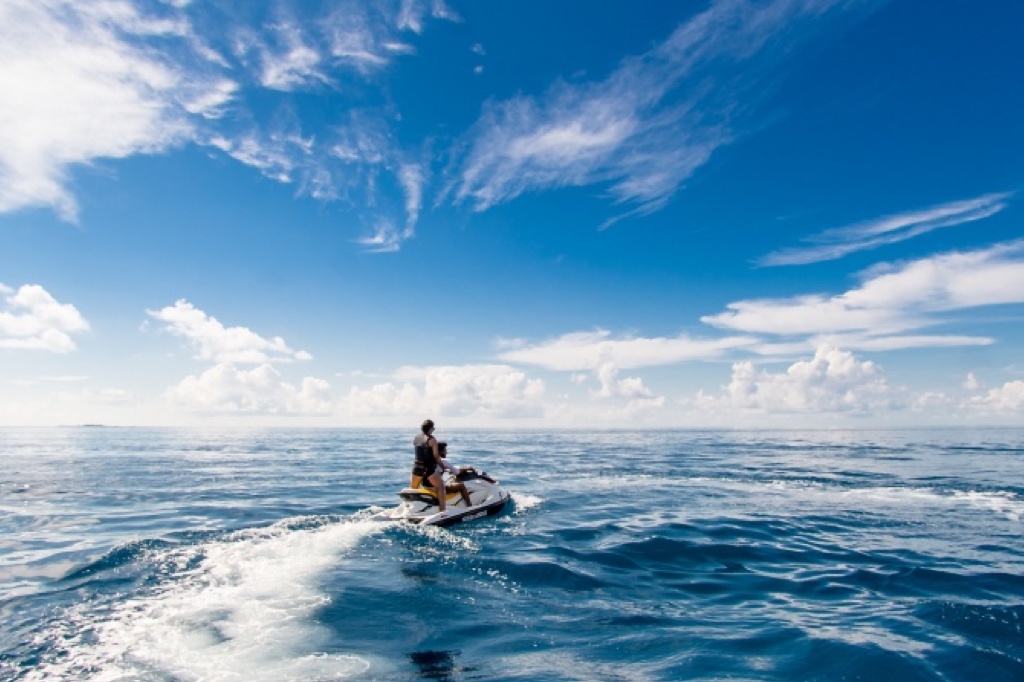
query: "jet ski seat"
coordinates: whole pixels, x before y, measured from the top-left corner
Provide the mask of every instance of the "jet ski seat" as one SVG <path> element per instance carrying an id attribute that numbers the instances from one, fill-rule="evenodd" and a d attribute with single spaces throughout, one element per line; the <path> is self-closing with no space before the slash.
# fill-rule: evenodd
<path id="1" fill-rule="evenodd" d="M 420 488 L 406 488 L 400 491 L 399 495 L 402 499 L 411 500 L 416 500 L 432 504 L 437 504 L 437 492 L 432 488 L 418 487 Z M 454 499 L 461 499 L 460 493 L 456 492 L 446 494 L 446 501 Z"/>

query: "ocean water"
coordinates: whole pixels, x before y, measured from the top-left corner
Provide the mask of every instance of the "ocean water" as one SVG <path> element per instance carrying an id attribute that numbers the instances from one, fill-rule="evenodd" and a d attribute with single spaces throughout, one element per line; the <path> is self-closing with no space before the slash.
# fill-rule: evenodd
<path id="1" fill-rule="evenodd" d="M 65 428 L 0 430 L 0 680 L 248 681 L 367 680 L 725 680 L 1024 681 L 1024 433 L 1018 430 L 940 431 L 835 431 L 444 432 L 454 463 L 474 465 L 501 479 L 515 501 L 501 515 L 442 530 L 373 520 L 373 512 L 394 505 L 409 476 L 412 431 L 297 430 L 231 431 Z"/>

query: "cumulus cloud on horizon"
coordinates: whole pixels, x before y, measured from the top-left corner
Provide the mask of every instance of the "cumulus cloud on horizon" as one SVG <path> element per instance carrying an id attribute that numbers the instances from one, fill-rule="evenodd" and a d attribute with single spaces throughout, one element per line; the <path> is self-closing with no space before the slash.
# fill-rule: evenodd
<path id="1" fill-rule="evenodd" d="M 1008 413 L 1024 413 L 1024 380 L 1013 380 L 1005 383 L 1001 386 L 991 388 L 982 395 L 972 397 L 969 402 L 970 407 L 983 412 Z"/>
<path id="2" fill-rule="evenodd" d="M 329 415 L 334 406 L 329 382 L 315 377 L 305 377 L 296 385 L 286 380 L 274 364 L 313 360 L 307 351 L 293 349 L 280 337 L 266 338 L 243 326 L 227 327 L 214 317 L 184 300 L 178 300 L 175 305 L 147 312 L 151 319 L 164 323 L 166 331 L 185 340 L 195 352 L 195 359 L 214 363 L 199 375 L 188 375 L 164 394 L 173 406 L 187 412 L 215 414 Z M 251 365 L 241 369 L 235 365 Z"/>
<path id="3" fill-rule="evenodd" d="M 522 371 L 506 365 L 448 365 L 424 367 L 407 367 L 397 370 L 393 380 L 376 384 L 367 388 L 353 387 L 341 407 L 343 414 L 354 416 L 406 416 L 413 418 L 425 414 L 448 417 L 462 417 L 472 415 L 505 419 L 536 417 L 543 415 L 545 388 L 543 380 L 531 378 Z"/>
<path id="4" fill-rule="evenodd" d="M 891 409 L 895 400 L 895 393 L 889 385 L 881 368 L 871 361 L 861 361 L 850 352 L 823 345 L 816 350 L 813 359 L 794 362 L 783 373 L 758 370 L 749 360 L 733 364 L 731 379 L 720 396 L 701 395 L 699 402 L 703 407 L 732 408 L 768 413 L 837 413 L 868 414 Z"/>
<path id="5" fill-rule="evenodd" d="M 285 380 L 271 364 L 264 364 L 248 369 L 239 369 L 228 363 L 219 363 L 199 374 L 187 376 L 178 384 L 167 391 L 166 396 L 173 405 L 188 412 L 224 414 L 307 415 L 326 415 L 332 413 L 333 405 L 329 384 L 321 379 L 306 376 L 297 387 Z"/>

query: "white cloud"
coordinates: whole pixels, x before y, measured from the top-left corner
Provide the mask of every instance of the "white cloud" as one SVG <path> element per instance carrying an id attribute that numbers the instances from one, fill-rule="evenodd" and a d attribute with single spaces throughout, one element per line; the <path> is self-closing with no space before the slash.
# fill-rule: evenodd
<path id="1" fill-rule="evenodd" d="M 77 349 L 71 334 L 87 331 L 89 324 L 73 305 L 59 303 L 40 285 L 23 285 L 17 291 L 0 284 L 0 294 L 3 298 L 3 307 L 0 311 L 0 348 L 42 350 L 58 353 L 67 353 Z"/>
<path id="2" fill-rule="evenodd" d="M 540 408 L 538 401 L 545 393 L 543 381 L 529 378 L 523 371 L 502 365 L 430 366 L 422 370 L 410 369 L 402 370 L 400 374 L 422 374 L 425 400 L 440 414 L 460 415 L 478 413 L 500 416 L 526 416 L 538 414 Z"/>
<path id="3" fill-rule="evenodd" d="M 366 388 L 353 387 L 348 396 L 342 403 L 342 412 L 348 416 L 356 417 L 379 416 L 407 416 L 411 418 L 425 409 L 422 392 L 418 387 L 410 383 L 396 384 L 389 381 Z"/>
<path id="4" fill-rule="evenodd" d="M 401 0 L 401 7 L 397 19 L 397 28 L 404 30 L 409 30 L 419 34 L 423 29 L 423 18 L 426 13 L 427 8 L 425 3 L 414 0 Z"/>
<path id="5" fill-rule="evenodd" d="M 268 32 L 262 36 L 254 37 L 252 41 L 254 48 L 258 51 L 261 68 L 260 81 L 263 86 L 275 90 L 289 91 L 301 89 L 313 84 L 330 82 L 328 76 L 321 70 L 322 56 L 318 47 L 308 41 L 301 27 L 295 19 L 288 18 L 267 27 Z"/>
<path id="6" fill-rule="evenodd" d="M 533 365 L 557 371 L 595 371 L 607 363 L 613 363 L 615 367 L 624 369 L 671 364 L 692 360 L 714 359 L 728 351 L 753 345 L 757 341 L 747 337 L 729 337 L 709 340 L 693 339 L 686 336 L 672 337 L 639 338 L 635 337 L 613 338 L 609 331 L 599 329 L 592 332 L 570 333 L 536 345 L 521 345 L 500 351 L 497 356 L 504 361 Z"/>
<path id="7" fill-rule="evenodd" d="M 921 413 L 935 413 L 939 410 L 943 410 L 947 414 L 953 404 L 953 400 L 943 392 L 937 391 L 927 391 L 916 396 L 913 401 L 911 408 L 913 411 Z"/>
<path id="8" fill-rule="evenodd" d="M 407 219 L 405 232 L 402 237 L 408 238 L 412 236 L 422 205 L 423 186 L 425 181 L 423 168 L 419 164 L 401 164 L 398 174 L 398 177 L 406 196 L 405 204 Z"/>
<path id="9" fill-rule="evenodd" d="M 594 373 L 601 387 L 593 395 L 601 400 L 620 399 L 626 399 L 625 414 L 632 414 L 646 410 L 651 410 L 663 407 L 665 402 L 664 396 L 656 396 L 644 383 L 641 377 L 627 377 L 619 380 L 619 368 L 612 362 L 606 362 L 597 368 Z"/>
<path id="10" fill-rule="evenodd" d="M 529 378 L 525 373 L 505 365 L 465 365 L 459 366 L 406 367 L 398 371 L 394 382 L 387 382 L 364 389 L 354 386 L 345 402 L 342 412 L 355 416 L 405 416 L 412 418 L 428 414 L 443 418 L 472 416 L 505 418 L 538 416 L 543 414 L 544 381 Z"/>
<path id="11" fill-rule="evenodd" d="M 282 183 L 289 183 L 293 181 L 293 171 L 301 164 L 297 154 L 302 155 L 307 148 L 302 139 L 293 135 L 284 135 L 273 133 L 266 137 L 260 137 L 261 133 L 255 131 L 233 138 L 229 138 L 217 135 L 208 140 L 208 144 L 219 149 L 239 162 L 257 169 L 265 176 Z"/>
<path id="12" fill-rule="evenodd" d="M 403 236 L 404 232 L 399 231 L 393 224 L 381 218 L 372 234 L 353 240 L 357 243 L 367 248 L 368 251 L 374 253 L 390 253 L 399 251 L 403 242 Z"/>
<path id="13" fill-rule="evenodd" d="M 976 377 L 973 372 L 969 372 L 965 378 L 963 384 L 963 388 L 969 391 L 977 391 L 985 387 Z"/>
<path id="14" fill-rule="evenodd" d="M 716 149 L 737 139 L 740 120 L 764 89 L 758 76 L 769 63 L 782 59 L 807 22 L 817 22 L 833 7 L 847 8 L 852 4 L 830 0 L 808 3 L 779 0 L 760 4 L 736 0 L 715 0 L 710 7 L 677 28 L 666 41 L 642 55 L 624 60 L 605 80 L 579 84 L 556 83 L 542 99 L 523 96 L 488 105 L 472 132 L 452 190 L 457 201 L 470 201 L 480 211 L 529 191 L 568 186 L 604 185 L 617 203 L 633 203 L 632 212 L 650 212 L 663 206 L 694 171 L 706 163 Z M 745 101 L 745 107 L 736 107 L 737 100 Z"/>
<path id="15" fill-rule="evenodd" d="M 872 362 L 859 360 L 851 353 L 823 345 L 817 350 L 812 360 L 795 362 L 785 372 L 775 373 L 756 369 L 751 362 L 738 362 L 733 365 L 731 380 L 719 397 L 701 396 L 704 407 L 733 408 L 768 413 L 868 413 L 887 410 L 894 406 L 895 394 L 888 384 L 881 368 Z"/>
<path id="16" fill-rule="evenodd" d="M 227 79 L 222 80 L 211 80 L 207 87 L 200 91 L 184 93 L 182 104 L 183 108 L 190 114 L 200 116 L 209 120 L 221 119 L 225 113 L 225 108 L 231 103 L 238 93 L 239 89 L 238 83 Z"/>
<path id="17" fill-rule="evenodd" d="M 175 405 L 187 411 L 203 413 L 230 413 L 249 414 L 322 415 L 329 414 L 333 408 L 329 385 L 325 380 L 309 377 L 304 378 L 298 387 L 284 381 L 276 369 L 267 363 L 248 370 L 241 370 L 228 363 L 218 363 L 198 376 L 190 375 L 167 392 L 167 398 Z"/>
<path id="18" fill-rule="evenodd" d="M 356 206 L 374 206 L 378 193 L 402 194 L 407 214 L 407 234 L 412 232 L 420 210 L 423 172 L 405 167 L 392 130 L 396 112 L 384 109 L 333 127 L 324 135 L 319 108 L 312 124 L 290 94 L 294 91 L 338 90 L 338 76 L 354 72 L 367 77 L 413 49 L 399 39 L 398 14 L 402 10 L 418 17 L 418 30 L 426 18 L 458 19 L 443 3 L 369 4 L 357 1 L 333 3 L 324 8 L 274 2 L 269 10 L 232 8 L 214 3 L 146 3 L 136 0 L 77 2 L 70 0 L 4 0 L 0 12 L 0 213 L 31 207 L 50 207 L 67 221 L 77 220 L 77 204 L 70 188 L 72 170 L 99 160 L 162 152 L 190 142 L 217 149 L 278 182 L 297 182 L 297 192 L 325 201 L 347 200 Z M 372 144 L 346 145 L 352 137 L 363 135 L 367 117 L 374 120 Z M 394 188 L 377 183 L 381 171 L 394 175 Z"/>
<path id="19" fill-rule="evenodd" d="M 827 230 L 806 239 L 812 246 L 784 249 L 772 253 L 758 260 L 760 265 L 769 266 L 805 264 L 837 259 L 854 252 L 869 249 L 906 240 L 937 229 L 973 222 L 993 215 L 1006 208 L 1012 193 L 999 193 L 986 195 L 973 199 L 953 202 L 921 210 L 902 213 L 844 227 Z"/>
<path id="20" fill-rule="evenodd" d="M 868 271 L 861 286 L 836 296 L 813 295 L 787 299 L 757 299 L 730 303 L 725 312 L 701 318 L 704 323 L 717 327 L 743 332 L 779 335 L 806 335 L 856 333 L 885 345 L 884 339 L 896 336 L 891 347 L 910 347 L 913 337 L 900 337 L 901 332 L 939 324 L 945 320 L 941 313 L 984 306 L 1024 302 L 1024 241 L 1015 241 L 976 251 L 947 253 L 902 264 L 881 266 Z M 924 337 L 924 345 L 942 345 L 942 338 L 951 343 L 957 337 Z M 992 340 L 981 337 L 962 337 L 968 344 L 986 344 Z"/>
<path id="21" fill-rule="evenodd" d="M 1020 380 L 1008 381 L 1000 387 L 992 388 L 984 396 L 976 396 L 970 399 L 969 404 L 973 408 L 984 411 L 1000 413 L 1009 413 L 1024 412 L 1024 381 Z"/>
<path id="22" fill-rule="evenodd" d="M 181 81 L 175 70 L 122 38 L 124 33 L 173 35 L 181 31 L 177 25 L 146 21 L 129 2 L 79 3 L 57 0 L 8 0 L 0 5 L 0 138 L 0 212 L 35 206 L 52 206 L 67 220 L 75 220 L 78 205 L 65 187 L 68 166 L 102 158 L 115 158 L 162 150 L 189 138 L 190 126 L 173 99 Z"/>
<path id="23" fill-rule="evenodd" d="M 167 331 L 184 338 L 197 350 L 197 358 L 222 363 L 248 363 L 289 362 L 297 360 L 309 360 L 313 357 L 305 351 L 296 351 L 290 348 L 281 337 L 265 338 L 244 327 L 226 327 L 218 320 L 184 300 L 179 300 L 172 306 L 165 307 L 159 311 L 146 311 L 150 316 L 167 324 Z"/>

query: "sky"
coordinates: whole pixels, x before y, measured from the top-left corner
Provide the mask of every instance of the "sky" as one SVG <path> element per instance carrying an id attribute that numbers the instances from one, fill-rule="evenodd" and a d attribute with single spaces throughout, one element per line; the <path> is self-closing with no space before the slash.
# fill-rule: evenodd
<path id="1" fill-rule="evenodd" d="M 428 417 L 448 428 L 869 428 L 1024 426 L 1024 3 L 1013 0 L 696 0 L 638 3 L 619 0 L 251 0 L 0 0 L 0 425 L 409 427 Z"/>

